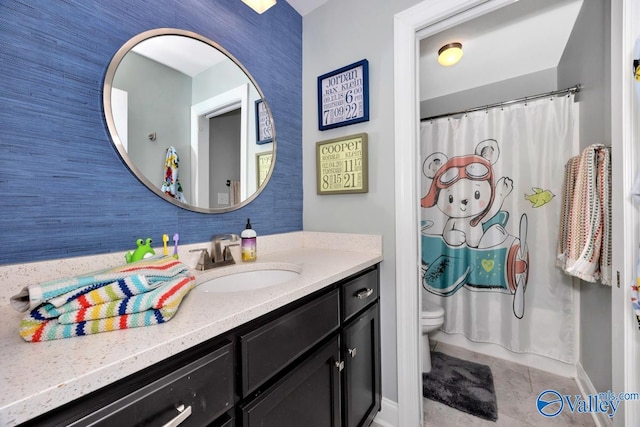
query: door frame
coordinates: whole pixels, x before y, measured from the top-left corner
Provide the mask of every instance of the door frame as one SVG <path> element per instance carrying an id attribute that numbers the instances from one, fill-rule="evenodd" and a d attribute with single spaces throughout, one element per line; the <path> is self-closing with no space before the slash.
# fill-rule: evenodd
<path id="1" fill-rule="evenodd" d="M 633 62 L 636 39 L 640 40 L 640 4 L 635 0 L 611 0 L 611 103 L 612 187 L 613 246 L 612 253 L 614 282 L 612 286 L 611 310 L 612 314 L 612 392 L 640 392 L 640 371 L 637 366 L 637 359 L 640 355 L 640 336 L 636 319 L 631 304 L 631 285 L 636 283 L 636 278 L 640 273 L 635 271 L 639 244 L 640 216 L 630 197 L 638 169 L 640 124 L 638 119 L 640 98 L 640 89 L 633 76 Z M 622 414 L 618 414 L 613 420 L 613 426 L 635 425 L 640 414 L 640 401 L 635 400 L 621 405 Z"/>
<path id="2" fill-rule="evenodd" d="M 232 89 L 204 100 L 192 106 L 190 115 L 191 141 L 191 180 L 193 189 L 191 199 L 194 205 L 206 208 L 210 207 L 209 192 L 209 184 L 210 180 L 209 173 L 210 168 L 209 155 L 209 119 L 238 108 L 241 110 L 240 138 L 240 153 L 241 200 L 245 200 L 247 196 L 247 156 L 249 109 L 249 86 L 247 82 Z"/>
<path id="3" fill-rule="evenodd" d="M 396 284 L 398 399 L 398 426 L 422 425 L 422 390 L 420 370 L 421 344 L 420 316 L 419 267 L 418 213 L 415 205 L 420 197 L 416 178 L 419 174 L 419 106 L 418 63 L 420 39 L 509 4 L 513 0 L 425 0 L 420 3 L 394 16 L 394 110 L 395 162 Z M 638 239 L 637 213 L 626 195 L 630 193 L 634 171 L 633 160 L 638 157 L 632 143 L 638 139 L 635 121 L 637 104 L 631 96 L 634 84 L 630 66 L 632 59 L 629 54 L 632 50 L 639 25 L 637 21 L 639 7 L 632 4 L 634 0 L 613 1 L 612 2 L 611 25 L 612 33 L 611 48 L 612 104 L 613 188 L 623 189 L 613 198 L 613 218 L 624 220 L 614 221 L 613 240 L 622 243 L 618 253 L 614 252 L 613 262 L 614 272 L 619 272 L 622 285 L 635 282 L 633 271 Z M 614 284 L 612 302 L 612 331 L 613 391 L 635 392 L 639 383 L 634 363 L 639 341 L 633 326 L 628 286 L 617 287 Z M 631 425 L 639 411 L 640 402 L 627 402 L 625 410 L 614 419 L 615 425 Z"/>

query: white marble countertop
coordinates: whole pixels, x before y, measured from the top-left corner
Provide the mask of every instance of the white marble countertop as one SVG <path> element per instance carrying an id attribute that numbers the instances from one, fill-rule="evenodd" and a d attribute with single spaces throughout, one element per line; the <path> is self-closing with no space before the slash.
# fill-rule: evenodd
<path id="1" fill-rule="evenodd" d="M 250 269 L 267 265 L 271 267 L 279 263 L 298 265 L 303 270 L 297 279 L 267 288 L 245 292 L 206 293 L 196 287 L 186 296 L 174 318 L 164 324 L 39 343 L 24 342 L 18 332 L 19 324 L 24 314 L 16 312 L 9 304 L 9 297 L 19 291 L 24 285 L 93 271 L 103 266 L 114 266 L 121 262 L 122 254 L 96 257 L 88 257 L 0 267 L 0 364 L 2 368 L 0 394 L 0 426 L 12 426 L 28 420 L 216 336 L 377 263 L 383 260 L 381 236 L 310 232 L 298 232 L 258 238 L 258 260 L 254 263 L 239 263 L 237 268 Z M 195 273 L 198 283 L 229 271 L 235 266 Z M 208 245 L 191 245 L 180 249 L 180 259 L 193 268 L 197 257 L 188 255 L 188 249 Z"/>

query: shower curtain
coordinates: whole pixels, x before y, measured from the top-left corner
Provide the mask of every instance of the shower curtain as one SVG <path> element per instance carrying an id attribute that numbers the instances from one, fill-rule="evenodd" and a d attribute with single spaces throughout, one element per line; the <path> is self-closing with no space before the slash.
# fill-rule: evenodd
<path id="1" fill-rule="evenodd" d="M 463 334 L 472 341 L 495 343 L 515 352 L 538 354 L 571 364 L 576 363 L 575 294 L 572 279 L 555 266 L 564 169 L 567 160 L 578 153 L 578 105 L 570 95 L 480 111 L 421 123 L 421 277 L 423 297 L 443 306 L 445 311 L 444 332 Z"/>

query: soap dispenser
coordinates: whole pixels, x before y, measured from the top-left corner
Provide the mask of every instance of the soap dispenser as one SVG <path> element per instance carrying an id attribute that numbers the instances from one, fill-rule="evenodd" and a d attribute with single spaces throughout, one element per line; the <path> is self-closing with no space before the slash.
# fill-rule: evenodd
<path id="1" fill-rule="evenodd" d="M 250 261 L 255 261 L 257 257 L 256 238 L 257 234 L 252 228 L 249 217 L 245 229 L 241 233 L 241 258 L 243 262 Z"/>

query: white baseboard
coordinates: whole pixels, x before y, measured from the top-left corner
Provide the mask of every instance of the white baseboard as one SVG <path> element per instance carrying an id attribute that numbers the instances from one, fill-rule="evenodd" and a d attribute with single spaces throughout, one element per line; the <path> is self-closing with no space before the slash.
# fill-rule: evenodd
<path id="1" fill-rule="evenodd" d="M 381 410 L 375 418 L 373 422 L 381 427 L 398 427 L 398 406 L 397 402 L 392 401 L 386 398 L 381 398 Z"/>
<path id="2" fill-rule="evenodd" d="M 588 375 L 579 361 L 577 364 L 577 371 L 576 380 L 577 384 L 582 396 L 594 395 L 598 393 L 591 381 Z M 612 419 L 604 413 L 592 413 L 592 416 L 597 427 L 611 427 L 613 423 Z"/>
<path id="3" fill-rule="evenodd" d="M 440 342 L 464 348 L 468 350 L 509 361 L 530 367 L 542 370 L 561 376 L 569 378 L 573 378 L 577 377 L 576 366 L 539 355 L 524 353 L 515 353 L 499 345 L 490 343 L 475 342 L 468 339 L 463 334 L 448 334 L 438 330 L 430 339 L 432 338 L 434 342 Z"/>

